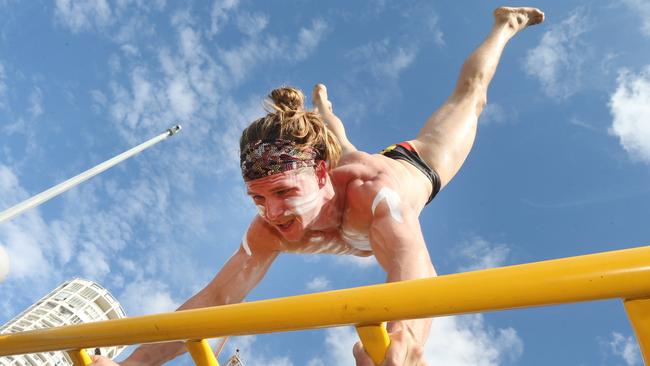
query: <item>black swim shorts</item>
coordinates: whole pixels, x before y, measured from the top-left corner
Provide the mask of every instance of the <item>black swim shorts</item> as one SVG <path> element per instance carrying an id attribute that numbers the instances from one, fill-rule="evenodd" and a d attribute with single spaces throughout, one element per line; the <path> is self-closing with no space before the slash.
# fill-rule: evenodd
<path id="1" fill-rule="evenodd" d="M 411 144 L 407 142 L 403 142 L 389 146 L 381 151 L 380 154 L 395 160 L 403 160 L 408 162 L 420 170 L 430 181 L 432 185 L 432 192 L 426 204 L 432 201 L 433 199 L 440 190 L 441 186 L 441 182 L 438 174 L 422 160 Z"/>

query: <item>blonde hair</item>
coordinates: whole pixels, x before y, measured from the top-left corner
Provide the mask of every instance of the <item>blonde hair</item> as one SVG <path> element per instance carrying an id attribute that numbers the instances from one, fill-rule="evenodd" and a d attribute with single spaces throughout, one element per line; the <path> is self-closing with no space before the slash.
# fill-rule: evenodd
<path id="1" fill-rule="evenodd" d="M 304 109 L 305 95 L 297 88 L 285 86 L 272 90 L 265 103 L 267 115 L 252 122 L 242 133 L 240 140 L 240 151 L 244 151 L 246 145 L 260 141 L 271 141 L 279 139 L 290 140 L 296 143 L 297 147 L 311 147 L 317 150 L 319 154 L 319 158 L 325 161 L 329 169 L 336 167 L 341 155 L 341 145 L 337 138 L 327 127 L 319 114 Z"/>

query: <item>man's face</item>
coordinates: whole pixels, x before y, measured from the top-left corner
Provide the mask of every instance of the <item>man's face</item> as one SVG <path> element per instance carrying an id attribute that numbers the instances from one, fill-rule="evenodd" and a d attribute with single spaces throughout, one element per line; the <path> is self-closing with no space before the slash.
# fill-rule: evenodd
<path id="1" fill-rule="evenodd" d="M 289 241 L 298 241 L 303 237 L 306 230 L 317 218 L 324 201 L 323 199 L 322 186 L 313 168 L 302 168 L 246 182 L 248 193 L 252 198 L 259 211 L 259 215 L 266 221 L 273 226 Z"/>

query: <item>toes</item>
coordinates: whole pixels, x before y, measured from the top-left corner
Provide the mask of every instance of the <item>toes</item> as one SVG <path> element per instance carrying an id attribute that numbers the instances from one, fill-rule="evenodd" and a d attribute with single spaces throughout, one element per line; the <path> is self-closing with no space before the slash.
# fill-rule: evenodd
<path id="1" fill-rule="evenodd" d="M 325 101 L 328 99 L 327 90 L 326 86 L 323 84 L 319 83 L 314 86 L 313 93 L 312 97 L 314 101 L 320 100 Z"/>

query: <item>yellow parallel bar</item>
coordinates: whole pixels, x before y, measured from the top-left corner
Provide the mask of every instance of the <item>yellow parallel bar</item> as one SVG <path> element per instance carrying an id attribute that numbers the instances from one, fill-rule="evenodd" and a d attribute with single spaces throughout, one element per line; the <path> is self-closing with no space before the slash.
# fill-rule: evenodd
<path id="1" fill-rule="evenodd" d="M 390 339 L 386 330 L 386 323 L 381 323 L 381 324 L 357 326 L 356 329 L 363 345 L 365 351 L 371 358 L 376 365 L 380 365 L 384 359 L 388 348 L 390 345 Z"/>
<path id="2" fill-rule="evenodd" d="M 185 343 L 186 347 L 191 355 L 192 358 L 197 366 L 220 366 L 209 344 L 205 338 L 200 340 L 190 340 Z"/>
<path id="3" fill-rule="evenodd" d="M 635 300 L 628 300 L 624 301 L 625 308 L 633 327 L 644 358 L 644 364 L 649 364 L 650 358 L 650 299 L 639 299 Z"/>
<path id="4" fill-rule="evenodd" d="M 72 359 L 74 366 L 87 366 L 89 365 L 93 362 L 85 349 L 80 349 L 82 350 L 75 350 L 69 351 L 67 352 L 71 359 Z"/>
<path id="5" fill-rule="evenodd" d="M 614 298 L 636 299 L 650 297 L 650 247 L 637 248 L 443 276 L 432 278 L 383 284 L 283 298 L 98 322 L 0 335 L 0 356 L 25 353 L 158 342 L 296 330 L 335 326 L 375 324 L 386 321 L 448 315 Z"/>

